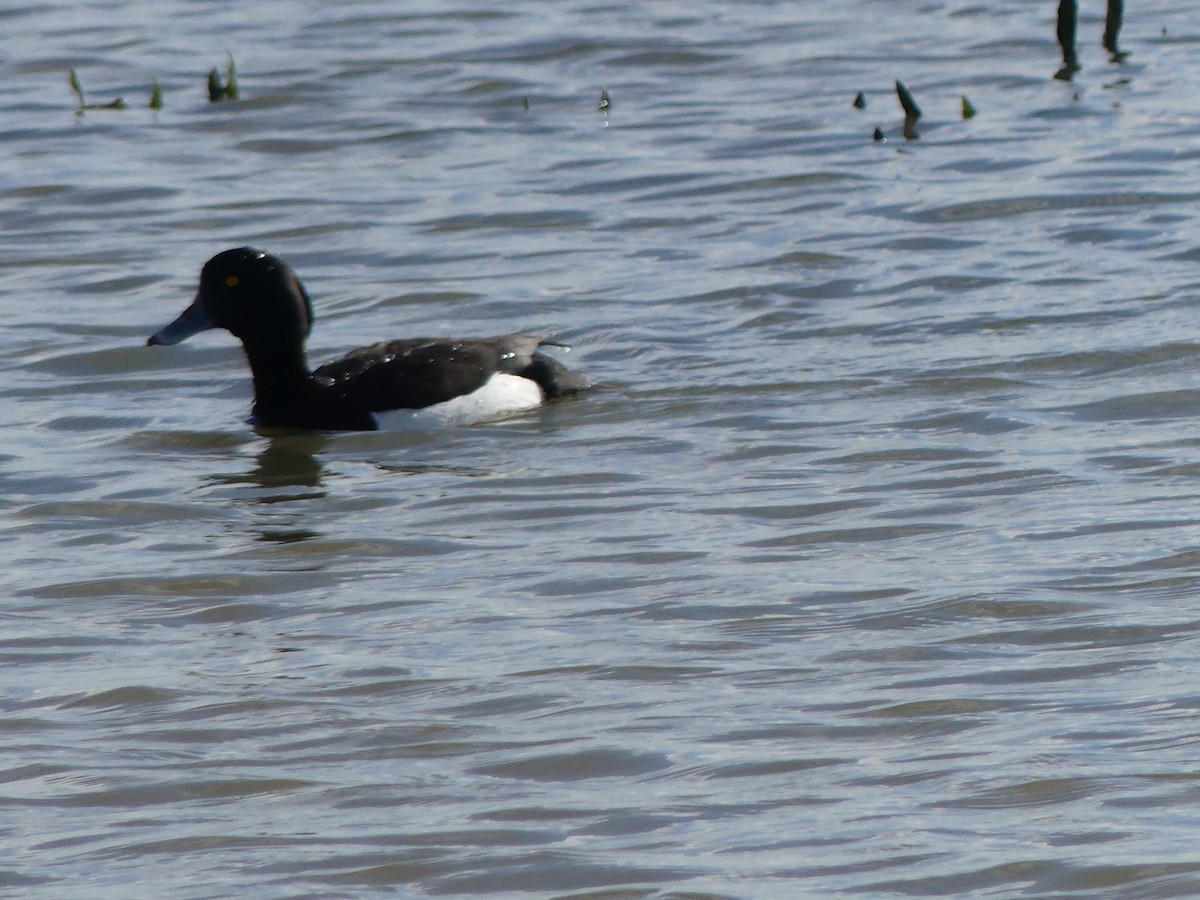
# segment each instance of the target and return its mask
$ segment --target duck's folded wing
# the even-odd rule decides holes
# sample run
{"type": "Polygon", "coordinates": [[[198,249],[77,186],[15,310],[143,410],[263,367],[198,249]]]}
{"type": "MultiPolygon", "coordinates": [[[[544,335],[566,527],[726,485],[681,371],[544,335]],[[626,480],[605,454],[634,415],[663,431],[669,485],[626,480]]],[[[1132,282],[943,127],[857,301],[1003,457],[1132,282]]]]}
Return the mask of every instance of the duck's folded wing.
{"type": "Polygon", "coordinates": [[[314,371],[316,378],[329,380],[343,393],[366,405],[367,409],[376,412],[398,409],[419,409],[473,392],[484,385],[494,373],[508,369],[503,363],[504,350],[489,340],[452,341],[420,338],[385,342],[362,348],[321,366],[314,371]]]}

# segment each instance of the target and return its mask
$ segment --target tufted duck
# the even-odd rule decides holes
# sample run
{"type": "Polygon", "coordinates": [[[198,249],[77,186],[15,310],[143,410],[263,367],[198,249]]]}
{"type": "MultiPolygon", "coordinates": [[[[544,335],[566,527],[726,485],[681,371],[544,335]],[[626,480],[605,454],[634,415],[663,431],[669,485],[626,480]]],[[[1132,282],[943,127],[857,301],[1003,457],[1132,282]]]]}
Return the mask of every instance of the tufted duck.
{"type": "Polygon", "coordinates": [[[217,254],[203,266],[197,298],[177,319],[149,338],[149,345],[172,345],[208,328],[225,328],[241,341],[252,373],[254,386],[253,423],[263,426],[322,430],[376,430],[391,413],[413,415],[448,423],[464,423],[539,405],[545,401],[577,394],[591,386],[585,378],[538,350],[550,341],[524,334],[462,339],[416,338],[381,342],[354,351],[310,371],[303,348],[314,319],[311,301],[299,278],[283,260],[259,250],[243,246],[217,254]]]}

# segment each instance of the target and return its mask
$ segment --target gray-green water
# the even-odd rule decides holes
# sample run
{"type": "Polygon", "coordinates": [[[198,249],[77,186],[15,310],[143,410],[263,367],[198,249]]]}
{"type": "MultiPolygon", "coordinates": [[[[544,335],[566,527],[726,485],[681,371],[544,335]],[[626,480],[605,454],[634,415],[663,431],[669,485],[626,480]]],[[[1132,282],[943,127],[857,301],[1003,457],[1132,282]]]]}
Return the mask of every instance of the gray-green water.
{"type": "Polygon", "coordinates": [[[1076,81],[1058,82],[1052,2],[806,2],[226,3],[173,1],[13,6],[0,13],[0,365],[3,370],[0,573],[0,889],[32,899],[504,895],[546,897],[1193,896],[1200,892],[1200,529],[1199,322],[1200,32],[1186,4],[1130,3],[1119,67],[1100,50],[1102,3],[1084,3],[1076,81]],[[208,255],[247,242],[289,258],[316,299],[315,359],[388,336],[538,330],[570,340],[568,360],[603,384],[588,399],[482,427],[388,434],[270,437],[248,430],[249,383],[234,341],[216,332],[177,348],[145,348],[144,338],[182,308],[208,255]],[[243,100],[209,105],[203,76],[235,57],[243,100]],[[904,141],[892,81],[903,79],[925,111],[917,142],[904,141]],[[130,108],[72,115],[71,66],[93,103],[124,95],[130,108]],[[144,108],[156,75],[166,107],[144,108]],[[980,114],[961,122],[962,93],[980,114]]]}

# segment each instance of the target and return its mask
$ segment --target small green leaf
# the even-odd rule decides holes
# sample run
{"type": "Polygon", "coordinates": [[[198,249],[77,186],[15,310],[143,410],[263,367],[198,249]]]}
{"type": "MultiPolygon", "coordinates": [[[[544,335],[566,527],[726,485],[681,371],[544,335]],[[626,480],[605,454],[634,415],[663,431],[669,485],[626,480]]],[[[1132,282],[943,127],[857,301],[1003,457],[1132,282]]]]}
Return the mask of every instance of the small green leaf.
{"type": "Polygon", "coordinates": [[[860,110],[866,108],[866,99],[864,93],[859,91],[852,102],[853,107],[860,110]]]}
{"type": "Polygon", "coordinates": [[[86,105],[80,82],[75,69],[71,68],[69,72],[68,82],[77,99],[77,105],[81,108],[86,105]]]}
{"type": "Polygon", "coordinates": [[[977,112],[974,106],[965,95],[961,95],[961,114],[963,120],[968,120],[974,118],[977,112]]]}
{"type": "Polygon", "coordinates": [[[227,53],[228,57],[228,63],[226,71],[226,82],[224,88],[224,94],[227,100],[238,100],[240,95],[235,69],[234,59],[231,53],[227,53]]]}
{"type": "Polygon", "coordinates": [[[918,119],[921,115],[921,111],[910,92],[901,81],[895,80],[895,86],[896,92],[906,117],[910,119],[918,119]]]}
{"type": "Polygon", "coordinates": [[[151,94],[149,102],[149,108],[156,110],[162,109],[163,105],[163,98],[161,89],[156,77],[152,77],[152,83],[151,94]]]}
{"type": "Polygon", "coordinates": [[[218,70],[214,67],[208,72],[207,85],[208,95],[210,102],[214,103],[218,102],[223,98],[224,90],[220,80],[220,76],[218,70]]]}

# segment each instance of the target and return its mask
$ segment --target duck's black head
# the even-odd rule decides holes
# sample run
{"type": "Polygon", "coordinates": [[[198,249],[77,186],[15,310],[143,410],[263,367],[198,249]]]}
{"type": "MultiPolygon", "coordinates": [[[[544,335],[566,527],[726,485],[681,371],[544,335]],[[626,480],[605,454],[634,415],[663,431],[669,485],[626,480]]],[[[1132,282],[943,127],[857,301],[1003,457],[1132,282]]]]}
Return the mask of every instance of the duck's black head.
{"type": "Polygon", "coordinates": [[[284,346],[301,346],[311,329],[314,317],[311,302],[305,289],[291,268],[280,258],[247,246],[224,251],[211,258],[202,269],[198,291],[194,301],[177,319],[150,337],[147,344],[172,345],[208,328],[225,328],[247,345],[269,342],[284,346]]]}

